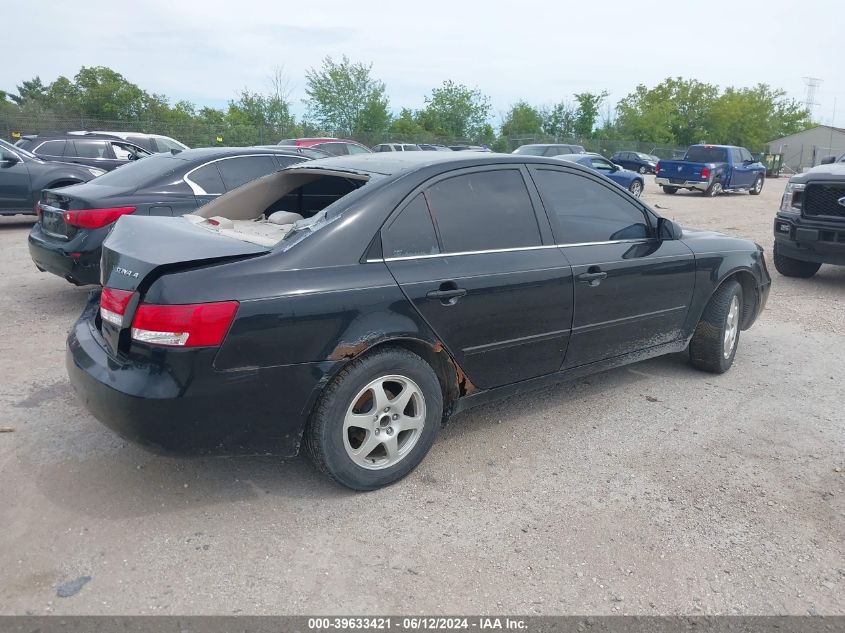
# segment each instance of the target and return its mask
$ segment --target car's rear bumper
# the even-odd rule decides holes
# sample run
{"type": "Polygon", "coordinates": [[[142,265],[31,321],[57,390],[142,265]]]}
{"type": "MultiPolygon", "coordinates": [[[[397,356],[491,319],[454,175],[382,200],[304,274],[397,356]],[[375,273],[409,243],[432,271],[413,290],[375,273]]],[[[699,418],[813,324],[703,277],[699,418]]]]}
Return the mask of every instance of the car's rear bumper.
{"type": "Polygon", "coordinates": [[[98,420],[122,436],[158,451],[207,454],[269,454],[287,456],[297,454],[307,415],[336,363],[329,362],[223,371],[213,369],[214,347],[176,350],[156,349],[147,362],[119,358],[109,352],[94,322],[97,309],[96,294],[69,334],[66,364],[70,380],[83,403],[98,420]]]}
{"type": "Polygon", "coordinates": [[[42,231],[40,223],[35,223],[28,237],[29,250],[32,260],[39,269],[52,273],[78,285],[100,284],[100,260],[102,237],[89,233],[64,242],[51,238],[42,231]]]}
{"type": "Polygon", "coordinates": [[[658,176],[655,179],[656,184],[660,186],[672,187],[688,189],[694,189],[704,191],[706,191],[710,183],[706,181],[692,181],[672,179],[658,176]]]}
{"type": "Polygon", "coordinates": [[[845,265],[845,222],[815,222],[811,225],[806,225],[794,218],[778,215],[775,220],[774,225],[775,245],[779,255],[803,261],[841,265],[845,265]]]}

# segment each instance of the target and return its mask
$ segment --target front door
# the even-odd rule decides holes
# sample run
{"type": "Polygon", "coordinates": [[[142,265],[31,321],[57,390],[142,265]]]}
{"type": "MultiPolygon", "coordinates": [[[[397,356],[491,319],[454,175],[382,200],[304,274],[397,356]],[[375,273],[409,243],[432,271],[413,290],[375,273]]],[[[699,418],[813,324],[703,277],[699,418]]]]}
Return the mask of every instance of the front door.
{"type": "Polygon", "coordinates": [[[382,239],[385,261],[405,294],[477,387],[486,389],[558,371],[564,357],[572,321],[573,285],[570,266],[552,241],[545,217],[537,214],[520,168],[490,168],[459,171],[432,181],[392,217],[383,230],[382,239]],[[544,223],[543,240],[538,219],[544,223]]]}
{"type": "Polygon", "coordinates": [[[531,168],[533,176],[550,217],[557,242],[572,266],[574,282],[575,312],[565,367],[575,367],[678,340],[682,335],[682,328],[692,296],[696,263],[692,251],[679,240],[657,240],[655,220],[638,201],[621,191],[590,176],[561,168],[531,168]]]}
{"type": "Polygon", "coordinates": [[[32,212],[34,203],[30,187],[30,177],[27,166],[17,154],[4,148],[0,148],[0,211],[25,211],[32,212]]]}

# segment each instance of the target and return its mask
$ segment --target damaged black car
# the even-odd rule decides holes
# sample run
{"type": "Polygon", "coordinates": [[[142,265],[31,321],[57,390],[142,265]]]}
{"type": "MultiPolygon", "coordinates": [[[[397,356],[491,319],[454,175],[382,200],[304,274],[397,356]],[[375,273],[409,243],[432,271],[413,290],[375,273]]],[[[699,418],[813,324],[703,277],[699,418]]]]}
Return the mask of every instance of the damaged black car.
{"type": "Polygon", "coordinates": [[[749,328],[764,308],[771,283],[762,248],[749,240],[685,229],[653,212],[645,203],[586,168],[541,157],[460,152],[413,152],[356,155],[315,160],[257,179],[182,217],[121,217],[103,245],[103,283],[68,336],[67,366],[72,383],[93,415],[122,435],[159,449],[293,455],[305,446],[318,468],[348,487],[367,491],[395,482],[413,470],[428,452],[442,423],[452,414],[481,403],[659,355],[687,350],[693,366],[718,374],[732,367],[742,330],[749,328]]]}

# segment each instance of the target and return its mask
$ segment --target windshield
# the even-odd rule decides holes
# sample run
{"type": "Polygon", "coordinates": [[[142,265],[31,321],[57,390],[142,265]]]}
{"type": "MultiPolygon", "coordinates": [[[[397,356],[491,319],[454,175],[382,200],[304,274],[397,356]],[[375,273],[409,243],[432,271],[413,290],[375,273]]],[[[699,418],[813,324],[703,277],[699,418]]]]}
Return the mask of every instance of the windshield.
{"type": "Polygon", "coordinates": [[[727,152],[725,148],[710,147],[704,146],[694,146],[689,148],[685,156],[684,160],[692,162],[703,163],[712,163],[727,162],[727,152]]]}
{"type": "Polygon", "coordinates": [[[545,151],[545,147],[541,146],[533,146],[529,145],[527,146],[523,146],[514,151],[515,154],[520,154],[536,156],[542,156],[545,151]]]}
{"type": "Polygon", "coordinates": [[[0,148],[12,151],[18,154],[25,157],[38,160],[36,156],[30,152],[18,146],[14,146],[4,140],[0,139],[0,148]]]}
{"type": "Polygon", "coordinates": [[[154,179],[173,172],[179,167],[185,165],[185,161],[178,158],[169,153],[150,155],[149,157],[124,165],[97,178],[94,184],[115,187],[129,187],[136,188],[146,184],[154,179]]]}

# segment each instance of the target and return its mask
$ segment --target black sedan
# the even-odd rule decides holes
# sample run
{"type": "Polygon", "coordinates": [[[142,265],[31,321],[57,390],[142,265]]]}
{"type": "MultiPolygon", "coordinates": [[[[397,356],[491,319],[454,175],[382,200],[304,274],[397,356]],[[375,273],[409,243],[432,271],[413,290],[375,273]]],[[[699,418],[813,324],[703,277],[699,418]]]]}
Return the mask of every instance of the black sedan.
{"type": "Polygon", "coordinates": [[[35,214],[35,204],[39,199],[43,189],[63,187],[88,181],[106,172],[103,170],[70,163],[44,161],[22,148],[14,146],[0,139],[0,215],[26,214],[31,215],[35,214]]]}
{"type": "Polygon", "coordinates": [[[621,166],[626,169],[637,172],[641,174],[653,174],[659,160],[655,160],[655,157],[644,153],[632,151],[617,152],[611,156],[610,160],[614,163],[621,166]]]}
{"type": "Polygon", "coordinates": [[[276,147],[272,149],[250,148],[214,148],[187,150],[176,153],[157,154],[111,172],[89,183],[60,189],[45,190],[37,207],[39,219],[29,234],[30,254],[37,268],[60,276],[77,285],[98,284],[100,278],[99,269],[101,244],[114,222],[123,215],[148,216],[177,216],[187,213],[251,180],[324,153],[306,149],[276,147]]]}
{"type": "Polygon", "coordinates": [[[741,332],[750,327],[765,306],[770,283],[762,248],[750,241],[710,232],[683,230],[593,171],[574,164],[538,157],[467,152],[416,152],[361,155],[314,160],[257,180],[182,218],[121,217],[103,247],[103,291],[91,301],[69,335],[67,365],[71,381],[93,415],[126,437],[162,448],[294,455],[304,443],[317,466],[345,486],[368,491],[393,482],[412,471],[428,451],[442,422],[454,413],[490,400],[686,348],[694,366],[718,374],[731,368],[741,332]]]}

